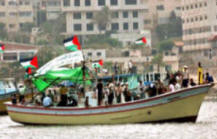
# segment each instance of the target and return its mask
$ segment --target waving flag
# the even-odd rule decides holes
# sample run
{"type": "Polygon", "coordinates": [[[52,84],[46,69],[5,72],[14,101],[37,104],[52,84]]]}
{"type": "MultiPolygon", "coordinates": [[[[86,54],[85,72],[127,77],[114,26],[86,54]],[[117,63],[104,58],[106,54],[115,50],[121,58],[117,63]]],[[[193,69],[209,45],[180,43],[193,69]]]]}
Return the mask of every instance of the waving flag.
{"type": "Polygon", "coordinates": [[[0,52],[3,53],[5,49],[5,48],[4,44],[0,44],[0,52]]]}
{"type": "Polygon", "coordinates": [[[35,57],[27,59],[24,59],[20,61],[21,65],[26,69],[31,68],[38,68],[38,63],[37,56],[35,56],[35,57]]]}
{"type": "Polygon", "coordinates": [[[135,41],[135,44],[138,45],[143,45],[147,44],[147,41],[145,37],[143,37],[135,41]]]}
{"type": "Polygon", "coordinates": [[[92,65],[93,68],[99,68],[103,66],[103,60],[98,60],[100,61],[93,62],[92,65]]]}
{"type": "Polygon", "coordinates": [[[71,38],[66,39],[63,41],[64,43],[65,48],[68,50],[72,51],[76,51],[81,50],[81,46],[77,37],[78,36],[72,36],[74,37],[69,37],[71,38]]]}

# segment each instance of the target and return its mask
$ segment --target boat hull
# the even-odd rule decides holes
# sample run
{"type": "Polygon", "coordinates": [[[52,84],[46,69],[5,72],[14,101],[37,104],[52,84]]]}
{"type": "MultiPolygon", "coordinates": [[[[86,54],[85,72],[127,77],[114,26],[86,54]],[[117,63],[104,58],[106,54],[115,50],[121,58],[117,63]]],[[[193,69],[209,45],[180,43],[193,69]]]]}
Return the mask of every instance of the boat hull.
{"type": "Polygon", "coordinates": [[[117,105],[106,107],[97,107],[88,109],[84,108],[48,108],[29,106],[16,106],[9,104],[7,104],[9,115],[13,121],[26,124],[36,124],[59,125],[61,124],[66,125],[79,125],[102,124],[115,124],[138,123],[154,122],[169,121],[191,121],[195,122],[202,102],[211,85],[205,85],[189,89],[185,89],[177,92],[165,94],[160,96],[155,97],[145,100],[141,100],[133,102],[117,105]]]}
{"type": "MultiPolygon", "coordinates": [[[[13,93],[9,94],[8,94],[4,96],[3,95],[1,99],[0,97],[0,114],[7,114],[7,109],[5,104],[3,103],[10,101],[11,101],[11,96],[13,93]]],[[[29,93],[25,95],[25,98],[28,99],[32,98],[32,94],[29,93]]],[[[17,99],[18,101],[18,98],[17,99]]]]}

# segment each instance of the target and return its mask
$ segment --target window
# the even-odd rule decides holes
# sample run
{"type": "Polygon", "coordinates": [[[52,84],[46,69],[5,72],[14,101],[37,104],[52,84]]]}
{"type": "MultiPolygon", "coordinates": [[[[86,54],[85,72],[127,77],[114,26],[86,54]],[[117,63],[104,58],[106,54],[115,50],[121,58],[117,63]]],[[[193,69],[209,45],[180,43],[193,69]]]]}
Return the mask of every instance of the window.
{"type": "Polygon", "coordinates": [[[183,5],[182,9],[184,12],[185,7],[183,5]]]}
{"type": "Polygon", "coordinates": [[[101,52],[97,52],[97,56],[99,57],[103,55],[102,54],[101,52]]]}
{"type": "Polygon", "coordinates": [[[204,17],[204,18],[206,21],[208,17],[207,16],[206,14],[204,17]]]}
{"type": "Polygon", "coordinates": [[[91,1],[89,0],[85,0],[85,6],[91,6],[91,1]]]}
{"type": "Polygon", "coordinates": [[[199,5],[195,4],[195,8],[198,8],[198,6],[199,5]]]}
{"type": "Polygon", "coordinates": [[[16,1],[10,1],[9,0],[8,5],[12,6],[16,6],[16,1]]]}
{"type": "Polygon", "coordinates": [[[74,6],[77,6],[75,7],[80,6],[80,0],[74,0],[74,6]]]}
{"type": "Polygon", "coordinates": [[[136,18],[138,17],[138,11],[133,11],[133,17],[136,18]]]}
{"type": "Polygon", "coordinates": [[[110,0],[110,5],[114,6],[117,5],[118,5],[118,1],[116,0],[110,0]]]}
{"type": "Polygon", "coordinates": [[[92,19],[93,17],[93,13],[91,12],[87,12],[86,15],[87,20],[88,19],[92,19]]]}
{"type": "Polygon", "coordinates": [[[194,18],[191,18],[191,22],[194,22],[194,18]]]}
{"type": "Polygon", "coordinates": [[[147,19],[145,21],[144,19],[144,24],[151,24],[151,20],[147,19]]]}
{"type": "Polygon", "coordinates": [[[105,4],[105,0],[98,0],[98,6],[104,6],[105,4]]]}
{"type": "Polygon", "coordinates": [[[119,29],[119,24],[117,23],[112,23],[111,26],[112,31],[115,31],[119,29]]]}
{"type": "Polygon", "coordinates": [[[204,20],[203,19],[202,15],[201,17],[200,15],[200,21],[204,20]]]}
{"type": "Polygon", "coordinates": [[[3,58],[5,60],[17,60],[17,54],[15,53],[4,53],[3,58]]]}
{"type": "Polygon", "coordinates": [[[32,12],[19,12],[19,16],[22,17],[31,17],[32,16],[32,12]]]}
{"type": "Polygon", "coordinates": [[[138,24],[139,23],[135,22],[133,24],[133,29],[136,30],[138,29],[138,24]]]}
{"type": "Polygon", "coordinates": [[[202,7],[202,3],[200,3],[199,6],[202,7]]]}
{"type": "Polygon", "coordinates": [[[186,6],[186,10],[190,9],[189,8],[189,6],[186,6]]]}
{"type": "Polygon", "coordinates": [[[123,30],[128,30],[129,26],[128,28],[128,23],[123,23],[123,30]]]}
{"type": "Polygon", "coordinates": [[[15,24],[9,24],[9,28],[15,28],[15,24]]]}
{"type": "Polygon", "coordinates": [[[81,31],[82,29],[81,24],[74,24],[74,31],[81,31]]]}
{"type": "Polygon", "coordinates": [[[192,8],[190,9],[193,9],[193,5],[189,6],[192,8]]]}
{"type": "Polygon", "coordinates": [[[125,11],[123,13],[123,18],[128,18],[128,13],[129,12],[125,11]]]}
{"type": "Polygon", "coordinates": [[[87,25],[87,31],[93,31],[94,29],[94,27],[92,23],[88,24],[87,25]]]}
{"type": "Polygon", "coordinates": [[[0,17],[5,17],[5,12],[0,12],[0,17]]]}
{"type": "Polygon", "coordinates": [[[198,17],[195,17],[195,21],[198,21],[198,17]]]}
{"type": "Polygon", "coordinates": [[[17,16],[17,13],[16,12],[12,12],[8,14],[11,16],[17,16]]]}
{"type": "Polygon", "coordinates": [[[125,5],[136,5],[137,4],[137,0],[125,0],[125,5]]]}
{"type": "Polygon", "coordinates": [[[119,13],[117,12],[113,12],[112,14],[112,18],[119,18],[119,13]]]}
{"type": "Polygon", "coordinates": [[[164,10],[164,5],[159,5],[155,8],[158,10],[162,10],[160,11],[164,10]]]}
{"type": "Polygon", "coordinates": [[[69,7],[70,5],[70,0],[64,0],[63,3],[64,7],[69,7]]]}
{"type": "Polygon", "coordinates": [[[81,19],[81,13],[74,13],[73,16],[74,19],[81,19]]]}
{"type": "Polygon", "coordinates": [[[5,2],[4,1],[0,1],[0,5],[4,6],[5,4],[5,2]]]}
{"type": "Polygon", "coordinates": [[[204,4],[205,8],[207,5],[206,1],[204,4]]]}
{"type": "Polygon", "coordinates": [[[90,57],[92,56],[92,53],[90,52],[89,51],[87,55],[90,57]]]}

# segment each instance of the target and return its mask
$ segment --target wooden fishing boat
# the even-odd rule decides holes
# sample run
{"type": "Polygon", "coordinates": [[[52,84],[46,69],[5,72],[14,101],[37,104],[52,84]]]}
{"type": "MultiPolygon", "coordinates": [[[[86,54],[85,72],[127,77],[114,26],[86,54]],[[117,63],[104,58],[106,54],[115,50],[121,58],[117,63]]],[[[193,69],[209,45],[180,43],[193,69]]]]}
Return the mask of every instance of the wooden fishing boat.
{"type": "Polygon", "coordinates": [[[0,79],[0,114],[5,113],[6,113],[6,108],[4,104],[6,101],[10,101],[11,99],[11,95],[17,92],[17,89],[14,83],[14,79],[12,78],[3,78],[5,79],[0,79]]]}
{"type": "Polygon", "coordinates": [[[10,118],[14,121],[19,123],[28,124],[33,124],[56,125],[78,125],[101,124],[116,124],[139,123],[151,122],[172,121],[188,121],[195,122],[197,118],[203,100],[212,84],[207,84],[190,88],[182,89],[175,92],[171,92],[150,98],[126,103],[109,106],[105,106],[85,108],[61,107],[51,107],[47,108],[40,106],[34,106],[14,105],[7,103],[7,107],[10,118]]]}

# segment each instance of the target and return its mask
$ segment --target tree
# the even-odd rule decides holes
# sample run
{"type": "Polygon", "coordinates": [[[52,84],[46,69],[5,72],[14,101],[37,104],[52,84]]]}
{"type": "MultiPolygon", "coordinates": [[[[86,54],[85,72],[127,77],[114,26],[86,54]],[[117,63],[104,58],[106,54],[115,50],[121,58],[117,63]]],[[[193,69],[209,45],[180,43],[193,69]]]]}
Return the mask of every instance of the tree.
{"type": "Polygon", "coordinates": [[[162,53],[158,53],[157,56],[156,54],[152,60],[152,63],[157,65],[157,72],[160,72],[160,67],[164,65],[163,61],[163,57],[162,53]]]}
{"type": "Polygon", "coordinates": [[[93,19],[94,21],[97,25],[100,32],[101,33],[104,29],[105,31],[108,24],[110,21],[111,12],[107,6],[104,7],[100,10],[102,11],[98,11],[95,15],[93,19]]]}
{"type": "Polygon", "coordinates": [[[182,22],[181,18],[176,16],[175,13],[172,12],[169,19],[169,23],[165,24],[158,25],[156,29],[156,32],[158,37],[160,41],[163,40],[168,39],[174,37],[181,37],[182,35],[182,22]]]}
{"type": "Polygon", "coordinates": [[[49,61],[58,56],[64,53],[65,51],[65,50],[63,46],[44,46],[40,48],[37,54],[38,58],[39,58],[38,61],[39,67],[40,67],[45,64],[49,61]]]}
{"type": "Polygon", "coordinates": [[[20,29],[22,32],[27,32],[29,33],[33,30],[32,29],[35,25],[36,24],[29,22],[25,22],[27,23],[23,23],[20,29]]]}
{"type": "Polygon", "coordinates": [[[63,39],[64,39],[62,35],[60,34],[63,32],[65,32],[66,28],[66,22],[65,17],[62,13],[57,19],[53,20],[49,20],[45,22],[40,26],[43,32],[41,35],[48,36],[48,40],[47,41],[52,44],[62,44],[63,39]]]}
{"type": "Polygon", "coordinates": [[[0,40],[3,39],[3,40],[7,38],[8,35],[6,30],[5,25],[4,23],[0,23],[0,40]]]}
{"type": "Polygon", "coordinates": [[[162,53],[160,52],[171,50],[174,44],[172,40],[170,39],[168,40],[164,40],[160,42],[156,45],[158,52],[159,52],[162,53]]]}

